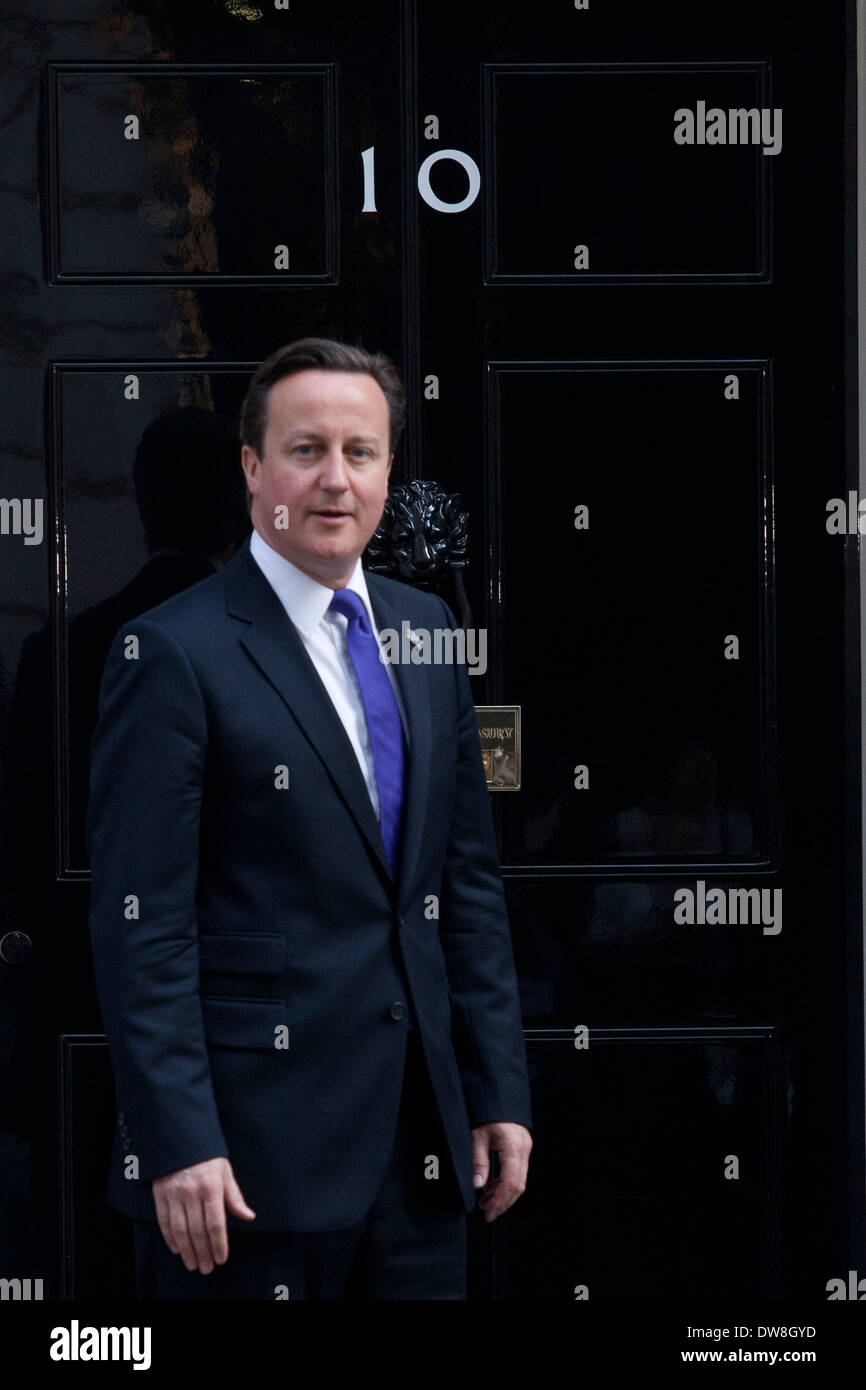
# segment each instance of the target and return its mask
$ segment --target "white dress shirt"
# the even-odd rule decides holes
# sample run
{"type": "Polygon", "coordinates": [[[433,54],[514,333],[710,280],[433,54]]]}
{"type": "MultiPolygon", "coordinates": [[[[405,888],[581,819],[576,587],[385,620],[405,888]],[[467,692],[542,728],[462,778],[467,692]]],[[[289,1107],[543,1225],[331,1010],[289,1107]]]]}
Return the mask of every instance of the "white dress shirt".
{"type": "MultiPolygon", "coordinates": [[[[250,553],[271,585],[296,629],[339,716],[356,754],[377,818],[380,810],[374,758],[361,691],[346,641],[348,620],[344,614],[328,610],[335,591],[309,576],[280,554],[254,529],[250,539],[250,553]]],[[[381,644],[359,556],[351,577],[343,587],[353,590],[363,601],[376,641],[381,644]]],[[[390,663],[384,662],[393,686],[408,746],[408,725],[400,692],[390,663]]]]}

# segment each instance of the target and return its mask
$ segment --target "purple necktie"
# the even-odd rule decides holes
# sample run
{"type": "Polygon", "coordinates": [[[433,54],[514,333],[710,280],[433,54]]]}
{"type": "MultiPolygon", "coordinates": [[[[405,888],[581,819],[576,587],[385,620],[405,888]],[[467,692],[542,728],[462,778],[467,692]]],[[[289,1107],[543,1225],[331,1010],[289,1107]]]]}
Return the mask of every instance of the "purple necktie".
{"type": "Polygon", "coordinates": [[[394,878],[396,872],[406,773],[406,755],[401,717],[390,678],[380,657],[380,649],[371,628],[363,601],[355,591],[344,588],[335,591],[328,609],[344,614],[348,621],[346,636],[348,650],[359,682],[374,759],[380,809],[379,818],[382,837],[394,878]]]}

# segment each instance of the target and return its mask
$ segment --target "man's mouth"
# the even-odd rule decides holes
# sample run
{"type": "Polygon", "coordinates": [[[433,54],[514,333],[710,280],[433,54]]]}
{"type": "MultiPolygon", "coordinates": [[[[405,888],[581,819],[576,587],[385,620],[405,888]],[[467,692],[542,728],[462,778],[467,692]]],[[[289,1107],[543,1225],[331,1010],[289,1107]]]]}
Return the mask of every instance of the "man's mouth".
{"type": "Polygon", "coordinates": [[[327,508],[325,509],[315,510],[311,513],[321,520],[335,525],[341,521],[349,518],[351,514],[339,509],[327,508]]]}

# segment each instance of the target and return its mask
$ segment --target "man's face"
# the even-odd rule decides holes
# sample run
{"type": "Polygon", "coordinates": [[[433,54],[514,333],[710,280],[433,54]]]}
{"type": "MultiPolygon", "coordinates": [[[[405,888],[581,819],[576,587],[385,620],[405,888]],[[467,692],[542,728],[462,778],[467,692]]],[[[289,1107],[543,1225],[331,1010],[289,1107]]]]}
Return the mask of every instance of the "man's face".
{"type": "Polygon", "coordinates": [[[342,587],[351,575],[357,559],[378,526],[385,503],[393,454],[389,456],[389,417],[386,397],[373,377],[364,373],[305,369],[278,380],[268,393],[268,419],[262,458],[249,445],[242,448],[242,462],[252,497],[250,515],[254,527],[273,548],[310,576],[333,588],[342,587]],[[286,530],[274,523],[284,516],[287,508],[288,522],[286,530]]]}

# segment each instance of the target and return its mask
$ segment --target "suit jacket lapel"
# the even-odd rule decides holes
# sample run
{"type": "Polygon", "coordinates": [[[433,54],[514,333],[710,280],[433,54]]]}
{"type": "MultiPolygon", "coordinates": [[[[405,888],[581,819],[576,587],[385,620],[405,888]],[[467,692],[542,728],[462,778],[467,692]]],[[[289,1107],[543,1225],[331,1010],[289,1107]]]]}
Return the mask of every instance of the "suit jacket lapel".
{"type": "MultiPolygon", "coordinates": [[[[392,667],[405,706],[410,738],[407,785],[404,804],[403,845],[399,879],[399,896],[401,905],[409,895],[423,835],[428,802],[431,745],[430,700],[427,672],[422,665],[396,664],[392,667]]],[[[402,624],[408,616],[397,606],[376,575],[365,572],[366,580],[377,627],[381,633],[386,628],[402,635],[402,624]]]]}
{"type": "MultiPolygon", "coordinates": [[[[378,822],[352,744],[297,630],[287,616],[277,596],[249,552],[248,539],[222,572],[226,589],[228,612],[245,623],[239,641],[294,715],[302,731],[321,760],[385,874],[392,877],[378,822]]],[[[417,666],[393,666],[404,704],[409,727],[410,749],[404,816],[403,855],[400,867],[399,899],[406,900],[417,860],[426,811],[431,740],[429,693],[425,671],[417,666]]],[[[377,575],[365,574],[377,628],[392,628],[399,633],[405,616],[381,590],[377,575]]]]}

